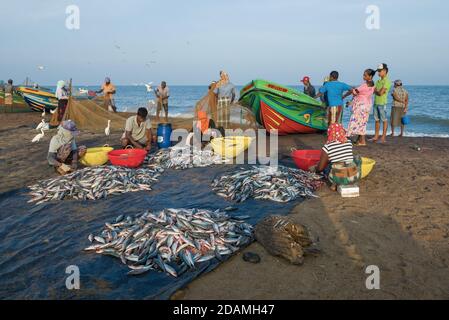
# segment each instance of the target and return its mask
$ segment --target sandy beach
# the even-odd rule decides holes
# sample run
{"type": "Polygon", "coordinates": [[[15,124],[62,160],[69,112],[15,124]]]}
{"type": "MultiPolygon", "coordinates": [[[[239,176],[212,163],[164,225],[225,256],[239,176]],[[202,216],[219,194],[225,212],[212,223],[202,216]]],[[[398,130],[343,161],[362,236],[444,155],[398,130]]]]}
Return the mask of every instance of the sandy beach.
{"type": "MultiPolygon", "coordinates": [[[[290,212],[290,217],[310,228],[314,236],[318,238],[322,253],[317,257],[307,257],[303,266],[294,266],[283,260],[269,255],[257,242],[234,256],[210,273],[202,276],[174,295],[173,299],[423,299],[449,299],[449,201],[447,197],[449,193],[449,139],[429,138],[390,138],[386,145],[370,144],[366,147],[356,149],[357,154],[375,159],[377,163],[372,173],[359,184],[361,197],[352,199],[344,199],[324,186],[318,193],[319,198],[303,201],[290,212]],[[367,290],[365,286],[365,267],[373,264],[381,268],[380,290],[367,290]],[[262,257],[261,263],[254,265],[243,261],[242,254],[247,251],[256,252],[262,257]],[[421,151],[413,149],[413,145],[420,145],[421,151]]],[[[31,138],[37,133],[34,129],[41,119],[38,113],[22,114],[0,114],[0,171],[2,179],[0,193],[27,186],[39,180],[55,176],[54,171],[47,165],[46,158],[49,143],[52,133],[47,133],[41,143],[31,144],[31,138]]],[[[323,135],[293,135],[280,138],[280,159],[289,162],[289,148],[320,148],[324,139],[323,135]]],[[[108,138],[104,134],[83,132],[77,142],[92,147],[107,144],[117,147],[121,132],[113,132],[108,138]]],[[[188,126],[182,119],[170,119],[175,127],[188,126]]]]}

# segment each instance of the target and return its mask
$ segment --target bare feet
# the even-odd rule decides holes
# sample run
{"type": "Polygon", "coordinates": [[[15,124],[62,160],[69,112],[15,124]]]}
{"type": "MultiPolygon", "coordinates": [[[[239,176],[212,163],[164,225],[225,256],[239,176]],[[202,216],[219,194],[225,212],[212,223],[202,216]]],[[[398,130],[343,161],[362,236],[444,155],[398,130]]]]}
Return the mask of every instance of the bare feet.
{"type": "Polygon", "coordinates": [[[378,137],[375,137],[368,140],[370,142],[376,143],[378,141],[378,137]]]}

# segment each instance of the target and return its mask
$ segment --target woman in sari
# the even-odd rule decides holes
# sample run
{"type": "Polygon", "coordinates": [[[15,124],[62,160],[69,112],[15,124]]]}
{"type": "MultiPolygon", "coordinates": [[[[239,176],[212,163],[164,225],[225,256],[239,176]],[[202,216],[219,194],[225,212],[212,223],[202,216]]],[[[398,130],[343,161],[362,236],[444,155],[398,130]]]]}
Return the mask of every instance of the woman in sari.
{"type": "MultiPolygon", "coordinates": [[[[375,71],[371,69],[366,69],[363,76],[364,83],[357,88],[352,91],[354,97],[352,103],[352,114],[350,120],[347,134],[348,138],[354,135],[358,135],[357,142],[356,146],[366,146],[366,142],[365,138],[366,132],[366,128],[372,106],[372,97],[374,93],[375,88],[373,80],[373,76],[375,75],[375,71]]],[[[348,96],[351,92],[347,94],[348,96]]]]}

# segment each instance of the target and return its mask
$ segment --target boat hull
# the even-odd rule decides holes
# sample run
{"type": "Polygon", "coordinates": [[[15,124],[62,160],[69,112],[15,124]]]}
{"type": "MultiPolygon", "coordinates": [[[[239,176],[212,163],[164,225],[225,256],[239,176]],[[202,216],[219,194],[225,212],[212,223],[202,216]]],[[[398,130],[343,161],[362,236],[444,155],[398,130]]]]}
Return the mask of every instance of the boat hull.
{"type": "MultiPolygon", "coordinates": [[[[44,109],[48,111],[56,109],[58,106],[58,101],[53,92],[49,90],[45,90],[37,89],[23,86],[17,88],[17,92],[21,95],[29,107],[34,111],[42,112],[44,109]]],[[[95,99],[96,95],[89,92],[85,95],[76,95],[72,97],[78,100],[90,100],[95,99]]]]}
{"type": "Polygon", "coordinates": [[[35,111],[42,112],[44,109],[48,111],[53,110],[58,107],[58,101],[55,96],[53,92],[26,87],[18,87],[17,90],[31,109],[35,111]]]}
{"type": "Polygon", "coordinates": [[[273,83],[261,80],[254,80],[242,89],[240,102],[244,105],[252,110],[256,116],[257,121],[265,127],[268,131],[277,130],[279,135],[293,134],[298,133],[311,133],[326,130],[327,126],[326,110],[321,105],[321,103],[311,98],[296,90],[278,85],[273,83]]]}

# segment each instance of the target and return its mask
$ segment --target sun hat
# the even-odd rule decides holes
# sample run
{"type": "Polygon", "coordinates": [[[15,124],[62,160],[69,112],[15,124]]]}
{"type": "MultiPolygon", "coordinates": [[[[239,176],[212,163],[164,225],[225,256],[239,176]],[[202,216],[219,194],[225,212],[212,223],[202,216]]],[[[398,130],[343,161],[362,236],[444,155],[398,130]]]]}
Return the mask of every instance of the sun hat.
{"type": "Polygon", "coordinates": [[[69,131],[74,135],[78,135],[80,133],[76,126],[75,122],[71,120],[66,120],[62,122],[61,127],[69,131]]]}

